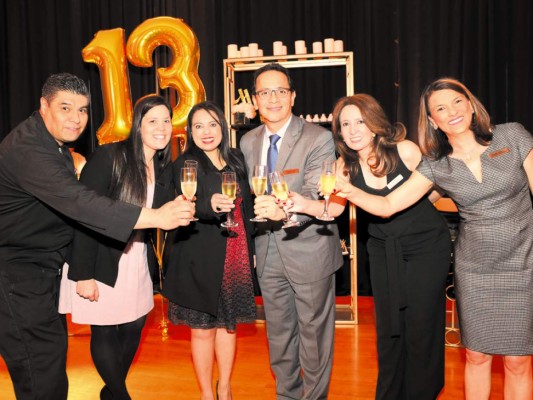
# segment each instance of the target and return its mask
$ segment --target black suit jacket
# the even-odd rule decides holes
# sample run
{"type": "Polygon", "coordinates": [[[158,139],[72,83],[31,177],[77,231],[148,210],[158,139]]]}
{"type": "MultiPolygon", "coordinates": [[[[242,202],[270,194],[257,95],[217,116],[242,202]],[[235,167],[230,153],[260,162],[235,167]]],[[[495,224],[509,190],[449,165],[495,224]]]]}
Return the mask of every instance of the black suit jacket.
{"type": "MultiPolygon", "coordinates": [[[[118,263],[127,243],[112,239],[84,228],[76,229],[73,242],[68,260],[69,266],[68,278],[75,281],[81,280],[94,279],[113,287],[115,285],[118,273],[118,263]]],[[[116,146],[121,146],[120,142],[101,146],[96,149],[85,166],[80,177],[80,182],[102,195],[111,196],[111,183],[113,164],[113,154],[116,146]]],[[[156,165],[155,171],[156,179],[154,198],[152,207],[157,208],[175,197],[175,192],[172,180],[172,169],[170,164],[163,168],[156,165]]],[[[147,230],[148,252],[148,258],[151,272],[157,268],[155,254],[149,236],[155,236],[154,230],[147,230]]]]}
{"type": "Polygon", "coordinates": [[[139,216],[141,208],[127,203],[117,202],[105,197],[97,196],[95,192],[85,188],[76,180],[72,159],[65,148],[61,148],[47,129],[38,111],[16,127],[0,144],[0,268],[8,265],[33,264],[36,269],[43,268],[57,270],[63,266],[68,248],[73,238],[73,227],[79,224],[119,240],[127,240],[139,216]]]}

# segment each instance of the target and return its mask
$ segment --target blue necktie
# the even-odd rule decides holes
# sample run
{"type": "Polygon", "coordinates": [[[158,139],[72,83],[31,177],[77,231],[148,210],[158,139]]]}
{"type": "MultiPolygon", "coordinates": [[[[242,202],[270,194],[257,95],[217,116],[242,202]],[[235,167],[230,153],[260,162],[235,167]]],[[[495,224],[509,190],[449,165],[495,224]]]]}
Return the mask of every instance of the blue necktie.
{"type": "MultiPolygon", "coordinates": [[[[281,139],[281,137],[276,134],[274,134],[269,137],[270,143],[267,154],[267,163],[268,173],[274,172],[275,171],[278,154],[278,150],[276,145],[277,141],[281,139]]],[[[268,192],[270,193],[271,189],[271,185],[269,180],[268,185],[268,192]]]]}

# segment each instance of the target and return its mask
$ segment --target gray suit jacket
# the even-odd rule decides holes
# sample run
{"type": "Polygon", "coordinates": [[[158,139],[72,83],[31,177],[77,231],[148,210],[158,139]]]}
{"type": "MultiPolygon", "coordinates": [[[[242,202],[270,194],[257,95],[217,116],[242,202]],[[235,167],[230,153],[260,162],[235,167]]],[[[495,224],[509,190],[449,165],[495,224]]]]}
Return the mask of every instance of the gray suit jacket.
{"type": "MultiPolygon", "coordinates": [[[[257,272],[261,277],[264,267],[269,240],[275,240],[290,279],[295,283],[306,283],[318,281],[334,273],[343,263],[338,230],[335,223],[325,223],[307,215],[298,215],[298,220],[303,226],[286,229],[281,228],[282,222],[272,222],[256,223],[257,230],[255,242],[256,246],[257,272]]],[[[285,171],[289,190],[297,192],[305,197],[318,199],[317,186],[320,178],[322,162],[328,159],[335,159],[335,150],[331,132],[317,125],[306,122],[294,115],[281,143],[275,170],[285,171]]],[[[253,170],[254,165],[260,164],[265,127],[262,125],[244,135],[240,143],[240,147],[244,154],[249,172],[253,170]]]]}

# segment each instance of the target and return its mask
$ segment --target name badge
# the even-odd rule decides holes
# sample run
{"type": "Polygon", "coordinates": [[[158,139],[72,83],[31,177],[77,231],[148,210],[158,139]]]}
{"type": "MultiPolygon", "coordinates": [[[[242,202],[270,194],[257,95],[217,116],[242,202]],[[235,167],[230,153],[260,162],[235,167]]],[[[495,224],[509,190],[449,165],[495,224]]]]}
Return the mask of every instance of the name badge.
{"type": "Polygon", "coordinates": [[[387,188],[390,189],[391,189],[397,185],[400,182],[404,179],[402,175],[401,174],[399,175],[387,184],[387,188]]]}
{"type": "Polygon", "coordinates": [[[299,173],[299,169],[295,168],[297,169],[287,169],[282,171],[282,173],[284,176],[288,175],[297,174],[299,173]]]}
{"type": "Polygon", "coordinates": [[[493,152],[488,155],[490,158],[494,158],[510,152],[510,149],[507,147],[504,148],[493,152]]]}

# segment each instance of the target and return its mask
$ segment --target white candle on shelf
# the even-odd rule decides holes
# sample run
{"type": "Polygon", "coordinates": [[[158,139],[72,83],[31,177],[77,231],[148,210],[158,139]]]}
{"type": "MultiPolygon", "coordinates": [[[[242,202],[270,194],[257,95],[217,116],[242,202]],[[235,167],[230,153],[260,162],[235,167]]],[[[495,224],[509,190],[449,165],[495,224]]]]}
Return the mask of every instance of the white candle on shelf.
{"type": "Polygon", "coordinates": [[[274,42],[273,43],[273,55],[282,55],[282,51],[283,43],[280,41],[276,41],[274,42]]]}
{"type": "Polygon", "coordinates": [[[237,44],[228,44],[227,47],[227,57],[230,58],[236,58],[237,56],[238,47],[237,44]]]}
{"type": "Polygon", "coordinates": [[[299,40],[295,41],[295,54],[306,54],[306,45],[304,40],[299,40]]]}
{"type": "Polygon", "coordinates": [[[257,57],[257,50],[259,50],[259,45],[256,43],[248,43],[248,49],[250,53],[250,57],[257,57]]]}
{"type": "Polygon", "coordinates": [[[334,43],[334,52],[343,52],[344,50],[343,45],[343,41],[341,40],[335,40],[334,43]]]}
{"type": "Polygon", "coordinates": [[[324,52],[326,53],[333,52],[334,50],[334,39],[332,38],[328,38],[324,39],[324,52]]]}
{"type": "Polygon", "coordinates": [[[250,43],[248,44],[249,52],[249,56],[252,57],[257,57],[258,49],[258,43],[250,43]]]}
{"type": "Polygon", "coordinates": [[[318,54],[323,52],[322,42],[313,42],[312,46],[312,50],[314,54],[318,54]]]}

